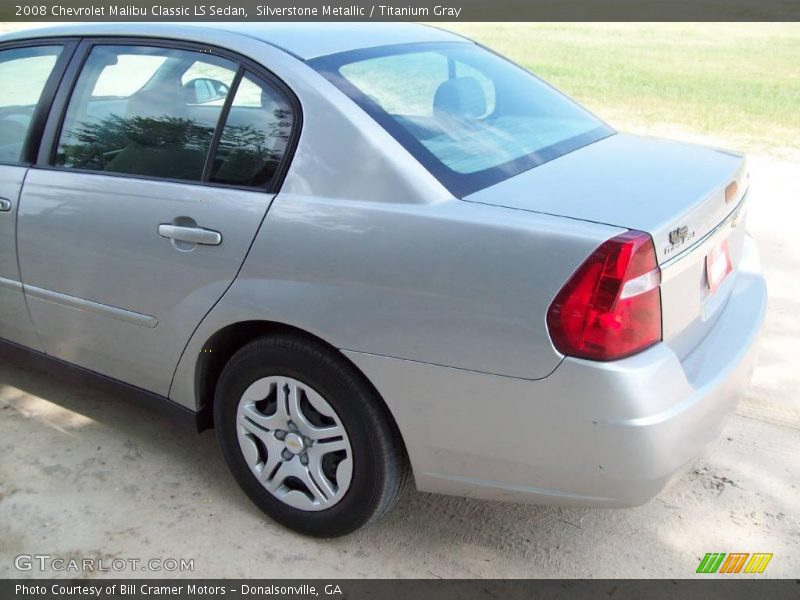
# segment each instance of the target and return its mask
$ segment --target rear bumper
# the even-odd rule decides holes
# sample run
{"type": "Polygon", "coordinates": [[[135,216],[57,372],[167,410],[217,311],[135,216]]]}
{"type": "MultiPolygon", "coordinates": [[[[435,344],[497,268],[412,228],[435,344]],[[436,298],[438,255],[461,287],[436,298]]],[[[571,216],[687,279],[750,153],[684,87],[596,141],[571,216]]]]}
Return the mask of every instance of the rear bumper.
{"type": "Polygon", "coordinates": [[[498,500],[603,506],[628,506],[643,503],[659,493],[675,475],[689,465],[719,434],[750,377],[756,360],[757,339],[766,307],[766,289],[753,240],[748,237],[731,296],[713,329],[683,361],[663,342],[636,356],[605,364],[567,357],[551,375],[541,380],[521,380],[351,352],[346,353],[365,372],[385,399],[402,430],[419,490],[498,500]]]}

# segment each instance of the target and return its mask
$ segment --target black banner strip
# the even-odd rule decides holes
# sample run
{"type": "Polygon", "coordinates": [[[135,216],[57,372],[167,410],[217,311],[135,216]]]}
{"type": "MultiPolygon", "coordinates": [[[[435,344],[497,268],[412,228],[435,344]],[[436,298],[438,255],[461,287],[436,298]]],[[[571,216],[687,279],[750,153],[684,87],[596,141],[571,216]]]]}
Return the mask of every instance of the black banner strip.
{"type": "Polygon", "coordinates": [[[676,598],[697,598],[726,600],[787,598],[798,597],[800,582],[793,580],[766,580],[746,579],[733,576],[726,579],[700,580],[394,580],[190,580],[173,579],[157,580],[112,579],[106,580],[0,580],[0,597],[4,600],[20,599],[35,600],[139,600],[198,600],[283,598],[349,600],[371,599],[378,600],[451,600],[494,599],[511,600],[537,598],[545,599],[574,600],[586,598],[620,599],[662,598],[666,600],[676,598]]]}
{"type": "Polygon", "coordinates": [[[306,0],[227,0],[204,2],[172,0],[0,0],[0,20],[23,22],[82,21],[416,21],[518,21],[766,21],[800,21],[800,0],[440,0],[401,0],[394,2],[383,0],[372,1],[354,0],[330,3],[306,0]]]}

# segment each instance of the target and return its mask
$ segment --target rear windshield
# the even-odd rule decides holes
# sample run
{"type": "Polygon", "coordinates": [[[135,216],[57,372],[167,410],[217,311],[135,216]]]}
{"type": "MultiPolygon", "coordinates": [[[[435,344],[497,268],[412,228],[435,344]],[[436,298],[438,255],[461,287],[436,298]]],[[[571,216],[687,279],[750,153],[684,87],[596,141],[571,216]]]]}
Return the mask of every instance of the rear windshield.
{"type": "Polygon", "coordinates": [[[613,134],[613,130],[568,98],[520,67],[477,45],[457,42],[412,44],[364,49],[327,56],[310,61],[311,65],[355,101],[392,135],[456,196],[467,195],[613,134]]]}

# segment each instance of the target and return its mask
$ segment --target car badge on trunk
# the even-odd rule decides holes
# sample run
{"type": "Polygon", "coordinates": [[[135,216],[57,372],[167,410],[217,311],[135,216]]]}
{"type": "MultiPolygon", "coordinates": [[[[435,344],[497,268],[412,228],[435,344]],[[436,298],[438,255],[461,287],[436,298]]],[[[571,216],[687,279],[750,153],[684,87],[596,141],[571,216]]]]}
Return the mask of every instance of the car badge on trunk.
{"type": "Polygon", "coordinates": [[[686,242],[694,238],[696,232],[688,230],[688,226],[681,226],[669,232],[668,239],[669,237],[669,245],[664,250],[664,254],[669,255],[673,253],[686,242]]]}
{"type": "Polygon", "coordinates": [[[669,233],[669,240],[671,245],[683,244],[686,240],[688,235],[688,227],[686,226],[677,228],[669,233]]]}

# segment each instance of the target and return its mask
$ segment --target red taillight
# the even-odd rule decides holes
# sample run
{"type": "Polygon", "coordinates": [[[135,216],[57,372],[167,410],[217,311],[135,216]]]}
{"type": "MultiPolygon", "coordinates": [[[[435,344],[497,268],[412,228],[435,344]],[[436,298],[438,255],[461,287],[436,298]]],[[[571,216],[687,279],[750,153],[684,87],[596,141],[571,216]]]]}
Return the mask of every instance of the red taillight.
{"type": "Polygon", "coordinates": [[[661,322],[660,277],[654,246],[650,236],[644,232],[628,231],[606,241],[593,252],[558,293],[547,312],[547,323],[551,338],[557,350],[564,354],[594,360],[609,361],[632,355],[660,341],[662,336],[661,322]]]}

